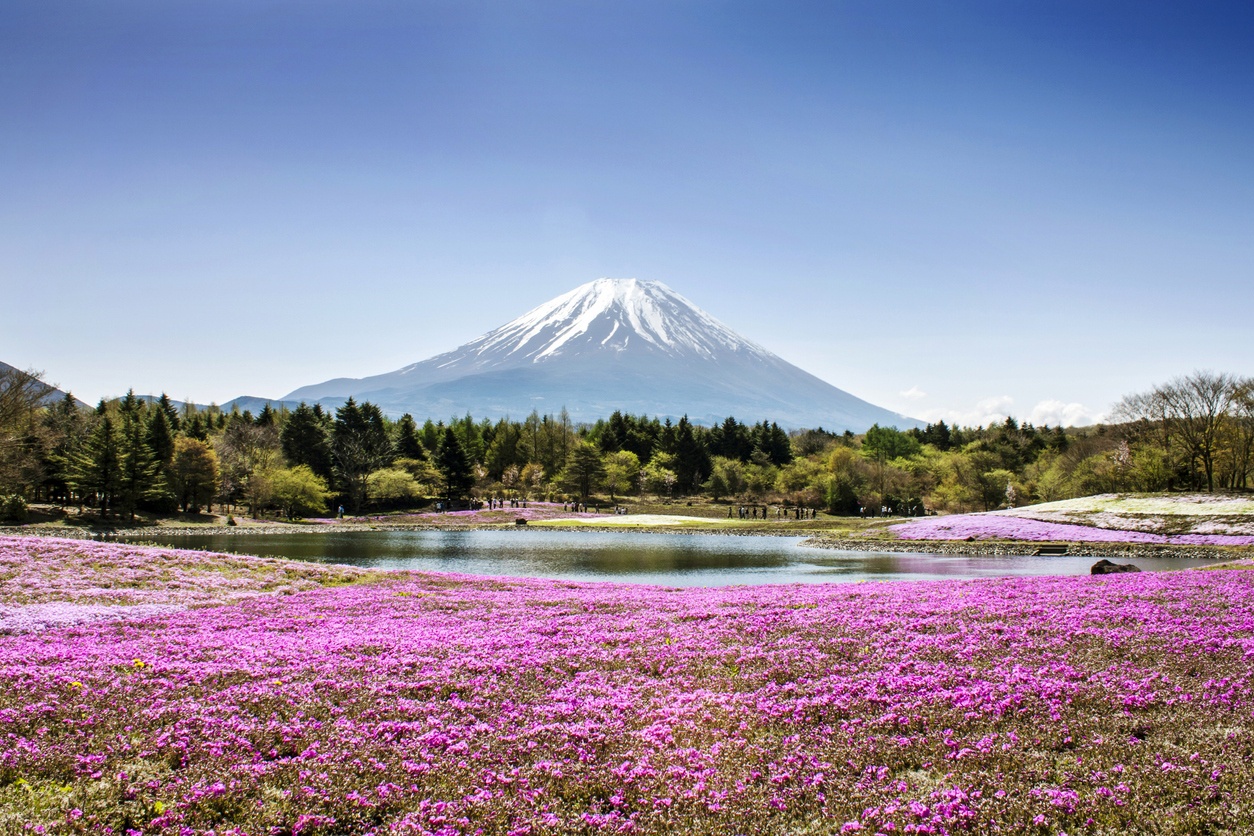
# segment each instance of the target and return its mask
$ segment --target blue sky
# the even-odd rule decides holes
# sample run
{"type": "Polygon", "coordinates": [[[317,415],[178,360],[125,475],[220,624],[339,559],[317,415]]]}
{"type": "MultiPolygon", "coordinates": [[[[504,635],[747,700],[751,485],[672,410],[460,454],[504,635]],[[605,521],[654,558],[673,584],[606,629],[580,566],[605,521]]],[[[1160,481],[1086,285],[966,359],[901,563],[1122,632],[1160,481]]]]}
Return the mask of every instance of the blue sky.
{"type": "Polygon", "coordinates": [[[275,396],[327,378],[382,373],[452,348],[577,285],[604,275],[661,280],[748,337],[853,394],[920,417],[979,422],[1007,412],[1039,422],[1092,419],[1124,394],[1199,368],[1254,375],[1254,7],[1244,4],[1105,2],[542,3],[121,2],[7,2],[0,38],[0,361],[40,370],[87,401],[133,388],[206,402],[245,394],[275,396]]]}

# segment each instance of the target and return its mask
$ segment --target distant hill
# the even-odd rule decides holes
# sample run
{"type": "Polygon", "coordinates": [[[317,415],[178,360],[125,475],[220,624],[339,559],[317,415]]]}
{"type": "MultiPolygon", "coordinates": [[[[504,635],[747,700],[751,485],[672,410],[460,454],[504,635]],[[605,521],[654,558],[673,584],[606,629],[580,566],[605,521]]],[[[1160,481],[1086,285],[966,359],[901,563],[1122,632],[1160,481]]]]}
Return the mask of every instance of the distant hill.
{"type": "MultiPolygon", "coordinates": [[[[299,401],[286,401],[275,399],[250,396],[240,396],[217,406],[220,410],[228,413],[237,407],[240,412],[249,411],[255,414],[261,411],[267,403],[275,410],[285,406],[289,409],[294,409],[299,405],[299,401]]],[[[151,403],[159,400],[159,396],[151,395],[138,395],[137,398],[151,403]]],[[[177,410],[182,410],[186,404],[182,401],[171,399],[171,403],[177,410]]],[[[196,409],[201,410],[205,409],[207,405],[203,404],[192,404],[196,409]]]]}
{"type": "MultiPolygon", "coordinates": [[[[49,392],[43,399],[43,403],[48,404],[63,399],[66,393],[58,388],[51,387],[49,392]]],[[[0,362],[0,372],[13,372],[22,370],[1,361],[0,362]]],[[[74,401],[80,408],[88,405],[74,397],[74,401]]]]}
{"type": "Polygon", "coordinates": [[[333,409],[349,397],[371,401],[391,415],[444,416],[468,412],[477,417],[524,417],[532,411],[555,413],[565,407],[576,422],[608,417],[614,410],[675,418],[684,413],[697,422],[711,424],[731,415],[748,422],[768,418],[784,426],[860,432],[875,424],[903,429],[924,425],[919,421],[864,401],[798,368],[730,329],[660,282],[602,278],[579,287],[454,350],[389,373],[358,379],[342,378],[299,388],[282,400],[317,402],[333,409]]]}

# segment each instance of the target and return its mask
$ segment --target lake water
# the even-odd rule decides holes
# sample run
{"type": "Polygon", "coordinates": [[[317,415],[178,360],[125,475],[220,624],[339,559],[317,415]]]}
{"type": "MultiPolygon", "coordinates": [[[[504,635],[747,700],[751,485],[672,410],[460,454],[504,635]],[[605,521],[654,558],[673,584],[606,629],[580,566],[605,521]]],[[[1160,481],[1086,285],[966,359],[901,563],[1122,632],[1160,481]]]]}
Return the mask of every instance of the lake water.
{"type": "MultiPolygon", "coordinates": [[[[145,536],[133,542],[157,542],[171,547],[230,552],[377,568],[680,586],[718,586],[738,584],[816,583],[1047,575],[1084,575],[1098,558],[1091,556],[1038,557],[1030,556],[961,556],[921,553],[847,552],[801,546],[801,537],[783,537],[581,531],[479,530],[471,531],[354,532],[340,533],[145,536]]],[[[1148,572],[1208,564],[1214,561],[1171,558],[1133,558],[1116,562],[1131,562],[1148,572]]]]}

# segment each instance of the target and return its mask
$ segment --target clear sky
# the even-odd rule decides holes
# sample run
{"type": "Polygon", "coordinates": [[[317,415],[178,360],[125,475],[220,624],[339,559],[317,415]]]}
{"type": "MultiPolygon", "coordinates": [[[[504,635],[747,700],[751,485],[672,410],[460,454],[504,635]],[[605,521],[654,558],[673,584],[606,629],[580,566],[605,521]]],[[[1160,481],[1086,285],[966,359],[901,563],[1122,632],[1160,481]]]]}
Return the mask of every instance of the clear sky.
{"type": "Polygon", "coordinates": [[[981,423],[1006,412],[1038,423],[1091,420],[1124,394],[1199,368],[1254,375],[1254,5],[1168,2],[703,2],[268,2],[257,0],[65,2],[9,0],[0,19],[0,361],[38,369],[88,402],[128,389],[218,403],[242,394],[276,397],[327,378],[382,373],[452,348],[577,285],[604,276],[661,280],[747,337],[857,396],[916,416],[981,423]]]}

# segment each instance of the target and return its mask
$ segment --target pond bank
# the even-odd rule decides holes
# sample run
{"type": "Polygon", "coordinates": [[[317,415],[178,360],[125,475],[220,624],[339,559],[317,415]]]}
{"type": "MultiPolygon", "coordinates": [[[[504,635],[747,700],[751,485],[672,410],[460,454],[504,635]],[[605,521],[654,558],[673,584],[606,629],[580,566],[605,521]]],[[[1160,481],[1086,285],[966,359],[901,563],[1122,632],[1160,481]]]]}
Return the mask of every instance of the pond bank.
{"type": "Polygon", "coordinates": [[[1183,545],[1121,543],[1010,541],[977,540],[973,541],[929,540],[884,540],[830,537],[815,534],[802,542],[804,546],[845,551],[875,551],[901,553],[923,552],[933,554],[978,556],[982,555],[1031,556],[1043,547],[1068,545],[1070,555],[1090,555],[1103,558],[1161,557],[1235,560],[1254,558],[1254,548],[1233,546],[1183,545]]]}
{"type": "Polygon", "coordinates": [[[791,529],[784,525],[738,528],[711,526],[630,527],[624,526],[569,525],[519,526],[481,523],[417,524],[355,523],[321,524],[251,523],[238,526],[151,526],[103,531],[45,527],[0,526],[0,535],[18,535],[88,540],[137,539],[148,537],[213,536],[247,537],[261,535],[328,535],[361,532],[408,532],[533,531],[567,531],[591,534],[613,532],[647,535],[670,534],[735,536],[778,536],[803,537],[802,546],[839,551],[979,556],[1032,556],[1043,546],[1068,545],[1070,555],[1091,555],[1098,558],[1166,557],[1192,559],[1237,560],[1254,558],[1254,547],[1125,543],[1009,541],[900,540],[842,536],[805,529],[791,529]]]}

